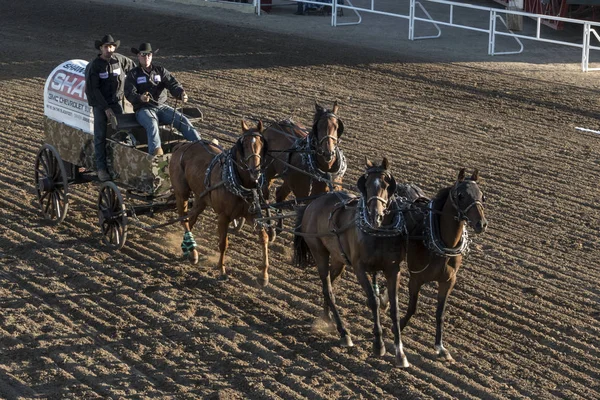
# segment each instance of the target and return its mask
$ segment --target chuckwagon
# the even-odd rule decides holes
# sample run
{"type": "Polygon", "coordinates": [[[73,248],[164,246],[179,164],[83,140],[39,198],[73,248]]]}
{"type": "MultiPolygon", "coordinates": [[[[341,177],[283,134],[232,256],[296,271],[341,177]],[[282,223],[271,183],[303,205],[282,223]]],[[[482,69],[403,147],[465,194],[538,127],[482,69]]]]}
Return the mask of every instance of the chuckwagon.
{"type": "MultiPolygon", "coordinates": [[[[69,186],[94,181],[100,183],[97,201],[98,223],[101,229],[103,242],[113,249],[122,249],[127,237],[128,217],[151,214],[175,208],[174,199],[170,191],[171,185],[168,173],[168,165],[173,147],[185,138],[165,125],[159,129],[165,155],[153,156],[147,153],[147,137],[144,129],[137,122],[132,112],[117,116],[117,128],[109,127],[107,134],[107,158],[113,181],[101,182],[97,179],[94,152],[93,115],[85,97],[85,78],[84,73],[87,62],[80,60],[72,60],[63,63],[54,69],[46,81],[44,92],[44,142],[37,154],[34,169],[37,197],[43,216],[54,223],[61,223],[67,215],[70,200],[69,186]],[[124,199],[138,200],[138,205],[126,207],[124,199]]],[[[193,122],[202,119],[202,113],[196,108],[184,108],[183,113],[193,122]]]]}

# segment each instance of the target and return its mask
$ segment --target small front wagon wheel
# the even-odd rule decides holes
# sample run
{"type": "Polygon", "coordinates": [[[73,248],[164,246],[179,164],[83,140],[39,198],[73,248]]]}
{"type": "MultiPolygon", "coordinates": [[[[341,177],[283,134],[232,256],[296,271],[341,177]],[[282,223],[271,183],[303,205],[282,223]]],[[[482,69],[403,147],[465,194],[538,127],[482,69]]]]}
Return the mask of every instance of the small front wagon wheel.
{"type": "Polygon", "coordinates": [[[99,224],[102,234],[102,241],[113,250],[119,250],[124,246],[127,236],[127,213],[120,190],[113,182],[108,181],[101,184],[98,199],[98,210],[99,224]]]}
{"type": "Polygon", "coordinates": [[[37,198],[43,216],[55,224],[62,222],[66,216],[69,204],[68,179],[65,166],[57,150],[52,146],[48,144],[44,144],[39,151],[36,158],[34,169],[37,198]]]}

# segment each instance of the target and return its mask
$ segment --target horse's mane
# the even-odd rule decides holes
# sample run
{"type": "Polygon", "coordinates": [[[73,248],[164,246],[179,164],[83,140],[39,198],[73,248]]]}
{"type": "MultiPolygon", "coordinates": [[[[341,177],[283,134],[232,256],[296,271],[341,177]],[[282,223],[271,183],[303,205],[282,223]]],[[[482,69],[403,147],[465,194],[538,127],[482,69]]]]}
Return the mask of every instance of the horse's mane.
{"type": "Polygon", "coordinates": [[[441,207],[449,195],[450,191],[452,188],[452,186],[439,190],[432,200],[433,204],[434,209],[441,208],[441,207]]]}

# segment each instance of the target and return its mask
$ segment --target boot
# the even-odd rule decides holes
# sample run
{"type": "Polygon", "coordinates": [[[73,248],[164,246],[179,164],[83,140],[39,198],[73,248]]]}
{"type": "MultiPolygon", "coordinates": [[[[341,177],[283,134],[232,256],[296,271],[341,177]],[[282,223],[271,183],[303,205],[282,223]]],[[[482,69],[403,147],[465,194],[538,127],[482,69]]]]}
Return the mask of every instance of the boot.
{"type": "Polygon", "coordinates": [[[110,175],[106,169],[100,169],[99,171],[98,169],[97,175],[100,181],[104,182],[112,180],[110,175]]]}
{"type": "Polygon", "coordinates": [[[156,156],[162,156],[164,153],[161,147],[159,147],[155,149],[153,155],[156,156]]]}
{"type": "Polygon", "coordinates": [[[111,115],[110,120],[109,118],[109,123],[113,129],[114,130],[116,131],[118,127],[118,121],[116,115],[111,115]]]}

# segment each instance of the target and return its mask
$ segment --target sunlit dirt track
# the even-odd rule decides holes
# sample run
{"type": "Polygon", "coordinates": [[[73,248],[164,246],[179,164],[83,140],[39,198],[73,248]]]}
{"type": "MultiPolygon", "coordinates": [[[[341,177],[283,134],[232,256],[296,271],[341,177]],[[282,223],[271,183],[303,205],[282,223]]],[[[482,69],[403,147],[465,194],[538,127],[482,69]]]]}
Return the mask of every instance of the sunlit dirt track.
{"type": "MultiPolygon", "coordinates": [[[[282,35],[270,37],[266,47],[263,32],[212,22],[184,24],[138,9],[133,19],[127,12],[75,1],[67,10],[64,1],[1,2],[0,114],[0,398],[305,398],[500,399],[535,398],[600,399],[600,285],[600,188],[600,135],[575,131],[575,125],[597,129],[598,77],[573,71],[545,75],[537,70],[502,69],[480,63],[431,63],[391,54],[282,35]],[[388,156],[397,181],[418,183],[429,195],[452,183],[461,167],[479,168],[487,203],[488,232],[475,237],[447,309],[445,343],[457,362],[448,365],[435,359],[435,286],[425,287],[418,312],[402,335],[411,368],[394,368],[390,316],[382,317],[388,354],[381,358],[372,355],[372,322],[364,294],[349,270],[336,288],[337,301],[355,339],[355,348],[340,348],[337,335],[320,331],[316,322],[323,300],[316,270],[302,270],[291,265],[292,236],[284,232],[271,247],[271,283],[263,290],[257,283],[261,254],[251,225],[231,237],[227,263],[232,279],[222,283],[215,268],[217,245],[215,214],[206,212],[195,231],[204,260],[194,267],[180,257],[181,228],[176,224],[150,233],[132,226],[125,249],[112,253],[102,247],[96,212],[97,184],[72,186],[70,213],[58,227],[43,221],[36,203],[32,164],[43,141],[43,85],[53,68],[67,59],[94,57],[93,41],[110,30],[123,41],[121,53],[147,39],[161,47],[155,61],[166,66],[186,87],[192,104],[204,110],[206,124],[200,126],[203,137],[229,138],[209,126],[238,133],[241,116],[270,120],[291,117],[309,126],[315,100],[329,108],[337,98],[346,129],[342,144],[349,166],[345,181],[354,184],[363,168],[365,155],[376,161],[388,156]]],[[[141,218],[144,223],[159,223],[175,217],[175,212],[141,218]]],[[[400,299],[403,312],[407,303],[404,273],[400,299]]]]}

